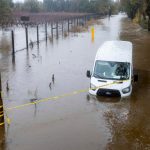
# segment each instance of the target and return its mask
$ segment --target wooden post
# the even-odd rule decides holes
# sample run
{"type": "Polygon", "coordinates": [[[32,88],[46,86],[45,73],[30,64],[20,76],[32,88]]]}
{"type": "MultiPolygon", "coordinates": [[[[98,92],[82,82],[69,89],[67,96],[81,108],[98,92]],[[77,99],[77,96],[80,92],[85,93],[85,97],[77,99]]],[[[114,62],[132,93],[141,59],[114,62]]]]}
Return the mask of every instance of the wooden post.
{"type": "Polygon", "coordinates": [[[47,22],[45,25],[45,36],[47,42],[47,22]]]}
{"type": "Polygon", "coordinates": [[[28,51],[28,29],[29,28],[25,27],[26,39],[26,47],[28,51]]]}
{"type": "Polygon", "coordinates": [[[53,40],[53,21],[51,24],[51,36],[53,40]]]}
{"type": "Polygon", "coordinates": [[[39,28],[37,24],[37,42],[39,45],[39,28]]]}
{"type": "Polygon", "coordinates": [[[56,23],[56,38],[58,39],[59,34],[58,36],[59,33],[58,32],[58,20],[56,23]]]}
{"type": "Polygon", "coordinates": [[[2,127],[3,126],[4,128],[4,116],[3,107],[2,94],[2,88],[1,75],[1,71],[0,74],[0,127],[2,127]]]}
{"type": "Polygon", "coordinates": [[[11,33],[12,41],[12,54],[15,55],[15,50],[14,37],[14,31],[12,29],[11,33]]]}

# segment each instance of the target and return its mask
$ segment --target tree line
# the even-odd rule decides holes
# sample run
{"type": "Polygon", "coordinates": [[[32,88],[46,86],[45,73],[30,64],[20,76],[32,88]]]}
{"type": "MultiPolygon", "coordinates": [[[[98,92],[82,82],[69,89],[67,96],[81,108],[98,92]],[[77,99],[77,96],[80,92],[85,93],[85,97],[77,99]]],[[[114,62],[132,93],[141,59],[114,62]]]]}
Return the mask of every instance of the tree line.
{"type": "Polygon", "coordinates": [[[36,0],[24,0],[24,2],[19,2],[13,3],[13,0],[0,0],[0,23],[7,22],[7,21],[12,19],[12,16],[13,12],[29,12],[33,13],[48,12],[76,12],[95,13],[108,13],[109,9],[112,8],[112,10],[115,10],[115,2],[112,0],[43,0],[43,2],[36,0]]]}
{"type": "Polygon", "coordinates": [[[126,11],[129,17],[129,18],[133,19],[136,15],[138,11],[145,17],[147,15],[149,15],[150,4],[150,0],[120,0],[120,6],[121,10],[126,11]]]}
{"type": "Polygon", "coordinates": [[[107,7],[114,4],[113,3],[112,0],[43,0],[43,2],[39,2],[38,0],[25,0],[25,2],[23,3],[19,3],[19,2],[14,4],[14,9],[17,10],[33,12],[38,12],[42,11],[51,12],[63,12],[61,11],[70,12],[98,12],[102,10],[105,11],[109,8],[107,7]]]}
{"type": "Polygon", "coordinates": [[[146,29],[147,27],[150,32],[150,0],[120,0],[120,10],[127,12],[129,18],[134,19],[136,18],[137,22],[141,24],[142,26],[146,25],[146,29]]]}
{"type": "Polygon", "coordinates": [[[12,10],[11,9],[13,6],[12,0],[0,0],[0,23],[3,24],[1,23],[6,22],[10,20],[11,18],[11,14],[12,10]]]}

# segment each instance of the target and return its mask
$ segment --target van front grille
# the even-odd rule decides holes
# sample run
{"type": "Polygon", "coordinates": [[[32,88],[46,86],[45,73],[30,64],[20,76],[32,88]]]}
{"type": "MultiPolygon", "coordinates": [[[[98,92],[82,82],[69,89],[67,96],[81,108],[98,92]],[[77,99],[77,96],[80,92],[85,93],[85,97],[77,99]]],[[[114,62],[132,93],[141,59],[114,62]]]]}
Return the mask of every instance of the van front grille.
{"type": "Polygon", "coordinates": [[[117,97],[121,96],[120,92],[118,90],[106,89],[100,89],[97,91],[97,95],[100,96],[106,96],[113,97],[117,97]]]}

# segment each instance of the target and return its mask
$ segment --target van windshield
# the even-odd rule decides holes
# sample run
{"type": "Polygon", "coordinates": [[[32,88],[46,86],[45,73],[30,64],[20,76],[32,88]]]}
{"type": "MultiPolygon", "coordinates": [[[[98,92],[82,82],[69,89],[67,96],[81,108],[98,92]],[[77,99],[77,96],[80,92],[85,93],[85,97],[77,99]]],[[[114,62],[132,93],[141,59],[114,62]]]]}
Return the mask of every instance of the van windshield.
{"type": "Polygon", "coordinates": [[[105,79],[120,80],[125,80],[129,79],[130,75],[130,63],[124,62],[117,62],[107,61],[103,61],[97,60],[95,64],[95,66],[93,76],[97,78],[105,79]]]}

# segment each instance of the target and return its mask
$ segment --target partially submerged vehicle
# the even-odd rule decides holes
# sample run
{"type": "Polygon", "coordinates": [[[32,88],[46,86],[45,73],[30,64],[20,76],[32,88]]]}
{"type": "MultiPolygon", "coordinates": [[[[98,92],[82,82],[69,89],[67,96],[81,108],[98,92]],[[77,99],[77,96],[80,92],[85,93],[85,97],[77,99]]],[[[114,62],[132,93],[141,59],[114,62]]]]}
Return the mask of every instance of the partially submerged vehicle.
{"type": "MultiPolygon", "coordinates": [[[[88,71],[87,72],[87,77],[91,78],[89,93],[93,95],[119,96],[123,97],[128,96],[131,94],[132,90],[133,68],[132,55],[132,51],[133,47],[131,42],[125,41],[107,41],[99,48],[96,55],[92,72],[88,71]]],[[[136,75],[135,74],[134,79],[136,81],[138,80],[138,76],[136,75]]]]}

